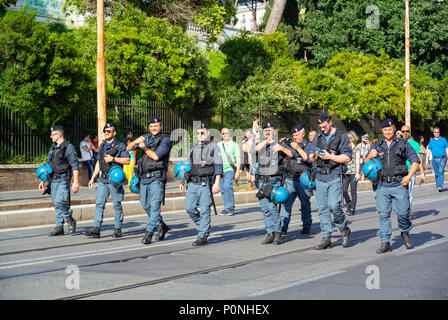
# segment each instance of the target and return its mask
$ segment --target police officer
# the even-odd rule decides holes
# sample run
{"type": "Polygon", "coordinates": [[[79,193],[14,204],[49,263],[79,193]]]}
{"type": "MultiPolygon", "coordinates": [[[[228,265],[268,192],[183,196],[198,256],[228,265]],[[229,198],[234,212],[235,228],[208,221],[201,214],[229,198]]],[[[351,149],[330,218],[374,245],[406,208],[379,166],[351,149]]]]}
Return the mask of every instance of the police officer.
{"type": "MultiPolygon", "coordinates": [[[[213,202],[212,195],[219,192],[220,179],[223,173],[222,160],[222,156],[219,148],[216,143],[209,141],[210,130],[207,125],[202,121],[196,129],[197,140],[193,145],[188,154],[187,160],[190,165],[191,170],[187,176],[187,190],[184,202],[185,209],[197,226],[198,236],[196,241],[191,244],[195,246],[207,245],[210,231],[210,207],[213,202]],[[200,212],[197,208],[199,204],[200,212]]],[[[185,185],[180,183],[180,191],[185,191],[185,185]]]]}
{"type": "Polygon", "coordinates": [[[380,227],[377,233],[381,241],[381,246],[376,252],[380,254],[391,251],[390,240],[392,232],[391,219],[390,217],[392,209],[396,212],[398,221],[398,228],[405,243],[407,249],[411,249],[413,246],[409,233],[412,228],[412,224],[409,216],[409,204],[408,185],[419,166],[420,161],[414,149],[407,140],[396,137],[396,128],[393,120],[389,119],[385,119],[381,123],[383,139],[374,144],[364,162],[365,163],[374,157],[379,160],[382,166],[376,194],[376,206],[380,219],[380,227]],[[408,171],[407,160],[411,163],[411,167],[408,171]]]}
{"type": "Polygon", "coordinates": [[[305,137],[305,130],[301,125],[297,125],[292,130],[293,141],[288,145],[298,153],[298,156],[293,158],[288,158],[284,160],[285,178],[285,187],[288,192],[288,202],[283,207],[281,211],[281,220],[282,226],[281,231],[283,235],[287,234],[288,227],[291,217],[292,207],[296,198],[298,197],[301,203],[301,217],[303,228],[300,234],[309,234],[310,232],[312,222],[311,211],[311,206],[310,199],[312,195],[312,189],[305,189],[300,183],[299,179],[301,173],[307,170],[310,172],[311,167],[307,160],[308,160],[308,156],[305,150],[309,149],[305,147],[309,145],[304,137],[305,137]]]}
{"type": "Polygon", "coordinates": [[[342,242],[342,247],[347,247],[349,243],[351,230],[347,227],[346,217],[342,209],[342,175],[343,165],[351,160],[352,152],[347,135],[333,126],[331,115],[323,111],[319,116],[317,120],[318,127],[320,131],[315,137],[309,149],[309,154],[310,160],[316,164],[316,201],[318,208],[322,239],[321,243],[313,247],[317,250],[327,249],[331,247],[331,234],[333,230],[331,218],[331,213],[333,213],[334,222],[341,232],[342,242]]]}
{"type": "Polygon", "coordinates": [[[86,232],[86,235],[93,238],[99,238],[101,226],[103,221],[103,214],[108,197],[111,195],[115,214],[114,231],[113,237],[122,237],[121,228],[123,220],[123,212],[121,202],[124,198],[124,191],[123,184],[117,187],[110,183],[109,171],[112,167],[117,165],[122,166],[130,163],[130,158],[129,154],[126,150],[126,146],[115,138],[116,132],[115,125],[111,122],[107,122],[103,129],[105,139],[99,147],[99,161],[96,163],[94,172],[91,179],[88,184],[89,188],[93,188],[94,181],[99,174],[97,190],[95,191],[96,205],[94,220],[92,229],[86,232]]]}
{"type": "Polygon", "coordinates": [[[137,165],[134,171],[140,182],[140,202],[143,208],[148,215],[149,219],[147,225],[145,234],[142,240],[142,244],[151,244],[153,235],[157,230],[156,239],[160,241],[164,239],[169,228],[163,221],[161,214],[161,203],[164,202],[165,192],[165,186],[167,178],[166,173],[168,169],[169,160],[169,156],[172,146],[169,136],[162,132],[163,126],[160,117],[154,117],[149,122],[149,134],[140,137],[128,145],[126,150],[130,151],[138,147],[142,149],[144,153],[137,163],[137,165]]]}
{"type": "MultiPolygon", "coordinates": [[[[56,125],[51,128],[51,138],[53,143],[49,151],[47,161],[53,171],[48,178],[50,183],[47,187],[51,190],[51,195],[55,210],[55,216],[56,226],[54,230],[47,235],[54,236],[64,235],[64,230],[63,225],[65,220],[69,226],[69,233],[72,234],[76,231],[76,221],[72,216],[72,211],[70,208],[70,197],[69,182],[73,174],[72,192],[77,193],[79,190],[79,164],[75,148],[71,143],[64,139],[64,128],[60,125],[56,125]]],[[[42,180],[39,185],[39,190],[43,191],[47,188],[42,180]]]]}
{"type": "Polygon", "coordinates": [[[256,184],[259,191],[257,195],[264,219],[264,223],[267,234],[266,238],[262,242],[262,244],[272,244],[277,245],[281,244],[281,228],[282,226],[280,216],[276,204],[271,201],[268,193],[271,186],[280,185],[282,181],[283,169],[283,162],[285,158],[297,156],[296,152],[286,145],[282,143],[278,143],[275,130],[275,124],[271,122],[267,122],[263,127],[263,134],[265,139],[256,145],[255,150],[258,154],[259,171],[256,177],[256,184]]]}

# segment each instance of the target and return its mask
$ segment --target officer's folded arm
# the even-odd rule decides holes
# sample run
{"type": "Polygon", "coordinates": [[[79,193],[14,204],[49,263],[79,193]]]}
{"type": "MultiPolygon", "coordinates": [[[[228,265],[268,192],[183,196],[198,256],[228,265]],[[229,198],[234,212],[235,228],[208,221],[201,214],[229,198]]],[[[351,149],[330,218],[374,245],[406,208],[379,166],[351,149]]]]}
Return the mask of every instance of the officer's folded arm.
{"type": "Polygon", "coordinates": [[[113,157],[113,161],[115,161],[117,163],[124,165],[129,165],[130,163],[130,157],[113,157]]]}

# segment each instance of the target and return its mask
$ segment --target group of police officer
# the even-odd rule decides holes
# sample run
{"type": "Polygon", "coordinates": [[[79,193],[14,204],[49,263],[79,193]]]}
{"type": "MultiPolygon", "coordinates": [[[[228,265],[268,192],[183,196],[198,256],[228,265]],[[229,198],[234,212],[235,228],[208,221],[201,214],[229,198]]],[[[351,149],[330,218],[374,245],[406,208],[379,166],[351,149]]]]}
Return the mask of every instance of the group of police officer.
{"type": "MultiPolygon", "coordinates": [[[[342,208],[342,177],[345,163],[351,162],[352,152],[347,135],[334,126],[330,115],[324,111],[317,119],[318,133],[310,143],[305,140],[305,129],[299,124],[292,129],[292,140],[278,139],[275,123],[268,122],[263,125],[264,138],[254,146],[257,154],[256,177],[257,193],[267,235],[262,244],[281,244],[283,235],[287,234],[293,204],[297,196],[301,203],[302,234],[309,234],[312,225],[310,198],[315,190],[322,240],[314,248],[318,250],[331,248],[331,235],[333,231],[331,213],[336,227],[340,230],[343,247],[349,247],[351,231],[342,208]]],[[[161,205],[164,201],[170,150],[172,146],[169,136],[164,133],[161,118],[155,117],[149,121],[149,133],[136,139],[126,147],[115,138],[117,132],[113,123],[108,122],[103,129],[105,140],[99,147],[99,158],[88,187],[94,188],[94,180],[99,176],[96,191],[96,209],[92,228],[84,234],[90,237],[99,239],[106,199],[111,195],[115,214],[114,237],[121,237],[123,214],[121,203],[124,197],[123,183],[114,183],[115,175],[113,169],[129,163],[129,151],[140,148],[144,155],[138,160],[131,183],[131,190],[140,193],[140,204],[149,217],[142,244],[150,244],[155,232],[157,241],[163,240],[169,230],[161,215],[161,205]]],[[[376,205],[380,220],[378,235],[382,243],[377,253],[391,252],[390,240],[392,232],[390,215],[393,208],[397,215],[399,230],[407,248],[413,248],[409,233],[412,227],[409,215],[409,201],[407,187],[420,162],[416,153],[407,141],[396,137],[394,120],[386,119],[381,122],[383,138],[373,145],[364,163],[374,159],[381,163],[376,194],[376,205]],[[410,170],[406,165],[406,159],[412,164],[410,170]]],[[[210,140],[210,129],[202,121],[195,131],[196,139],[180,169],[175,169],[176,176],[183,179],[179,189],[186,192],[184,203],[185,209],[197,227],[197,239],[191,244],[196,247],[207,245],[211,227],[210,207],[214,204],[212,195],[220,192],[220,180],[223,173],[222,156],[218,145],[210,140]]],[[[68,185],[73,175],[72,191],[79,191],[79,170],[75,148],[63,138],[63,127],[56,126],[51,129],[52,145],[45,166],[50,168],[46,180],[54,203],[56,216],[56,227],[48,236],[64,235],[64,218],[69,226],[69,233],[73,234],[76,229],[76,222],[71,213],[69,200],[70,192],[68,185]]],[[[39,188],[44,191],[46,183],[40,182],[39,188]]]]}

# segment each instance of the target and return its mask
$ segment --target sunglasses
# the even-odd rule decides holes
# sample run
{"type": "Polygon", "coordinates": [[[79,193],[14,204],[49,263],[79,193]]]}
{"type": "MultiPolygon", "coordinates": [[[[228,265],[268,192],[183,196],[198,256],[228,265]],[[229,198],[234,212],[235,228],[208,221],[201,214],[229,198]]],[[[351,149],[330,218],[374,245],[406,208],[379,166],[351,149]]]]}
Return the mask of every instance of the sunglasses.
{"type": "Polygon", "coordinates": [[[103,133],[111,133],[114,131],[112,130],[103,130],[103,133]]]}
{"type": "Polygon", "coordinates": [[[405,133],[410,133],[410,131],[408,130],[403,130],[400,132],[405,133]]]}
{"type": "Polygon", "coordinates": [[[230,133],[226,132],[222,132],[224,133],[221,133],[221,135],[228,135],[230,133]]]}

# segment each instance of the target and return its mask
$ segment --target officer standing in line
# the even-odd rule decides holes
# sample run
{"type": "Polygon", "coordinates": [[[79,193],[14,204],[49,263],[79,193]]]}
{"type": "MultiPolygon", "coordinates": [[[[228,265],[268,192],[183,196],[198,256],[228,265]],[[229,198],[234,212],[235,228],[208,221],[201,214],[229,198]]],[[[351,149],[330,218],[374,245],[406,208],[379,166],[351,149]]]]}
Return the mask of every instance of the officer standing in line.
{"type": "Polygon", "coordinates": [[[351,231],[347,226],[347,222],[346,217],[342,209],[342,165],[351,160],[352,152],[347,135],[335,127],[333,125],[331,116],[328,113],[324,112],[318,116],[317,123],[320,131],[314,139],[308,153],[311,161],[316,163],[317,172],[316,177],[316,201],[318,208],[322,238],[322,242],[314,247],[317,250],[327,249],[331,247],[331,234],[333,230],[331,218],[331,213],[333,213],[334,222],[341,232],[342,242],[342,246],[346,248],[349,244],[351,231]]]}
{"type": "MultiPolygon", "coordinates": [[[[79,164],[75,148],[71,143],[64,139],[64,128],[60,125],[56,125],[51,128],[51,138],[53,142],[48,154],[47,162],[54,172],[46,179],[49,179],[51,194],[55,209],[55,216],[56,226],[54,230],[47,235],[54,236],[64,235],[64,231],[63,224],[65,219],[69,226],[69,233],[72,234],[76,231],[76,221],[72,216],[72,211],[70,208],[70,195],[69,184],[72,174],[73,176],[72,191],[76,194],[79,190],[79,164]]],[[[46,187],[43,181],[39,185],[39,190],[44,191],[46,187]]]]}
{"type": "Polygon", "coordinates": [[[142,149],[144,154],[138,161],[134,171],[140,182],[140,202],[143,208],[148,215],[149,219],[146,228],[146,232],[142,241],[143,244],[151,244],[153,235],[157,230],[156,239],[160,241],[164,239],[165,235],[169,228],[163,221],[161,214],[161,205],[165,196],[165,185],[167,178],[167,173],[169,162],[169,157],[172,146],[170,137],[163,133],[163,125],[159,117],[154,117],[149,122],[149,134],[140,137],[128,145],[126,150],[130,151],[138,147],[142,149]]]}
{"type": "Polygon", "coordinates": [[[376,206],[380,219],[380,228],[377,234],[380,238],[381,242],[381,246],[376,252],[380,254],[391,251],[390,240],[392,232],[391,219],[390,217],[392,209],[397,213],[398,227],[407,249],[411,249],[413,245],[408,232],[412,229],[412,223],[408,215],[409,209],[409,202],[408,187],[409,183],[419,167],[420,161],[414,149],[409,142],[404,139],[396,137],[396,128],[392,119],[385,119],[381,123],[383,139],[374,144],[364,162],[365,163],[373,158],[377,158],[380,162],[382,166],[378,187],[376,191],[376,206]],[[406,159],[412,164],[409,171],[406,163],[406,159]]]}
{"type": "Polygon", "coordinates": [[[117,132],[115,126],[112,122],[108,122],[103,129],[105,139],[99,147],[99,161],[97,161],[93,175],[88,184],[89,188],[93,188],[95,178],[99,175],[97,188],[95,193],[96,205],[94,220],[92,229],[86,232],[86,235],[93,238],[99,238],[101,226],[103,221],[103,215],[107,200],[110,194],[112,199],[115,217],[113,238],[122,237],[121,228],[124,216],[121,203],[124,198],[124,190],[123,185],[116,187],[110,182],[109,171],[113,166],[122,166],[130,163],[130,158],[129,154],[126,150],[126,146],[115,138],[117,132]]]}
{"type": "MultiPolygon", "coordinates": [[[[210,215],[210,207],[213,203],[212,196],[220,191],[220,180],[223,174],[222,155],[217,144],[209,141],[210,131],[207,125],[203,121],[196,129],[197,140],[191,148],[188,154],[187,159],[191,169],[186,178],[187,183],[184,205],[187,212],[195,224],[197,225],[198,237],[196,241],[191,244],[195,246],[207,245],[210,231],[211,220],[210,215]],[[200,211],[197,209],[199,204],[200,211]]],[[[180,183],[180,191],[185,191],[185,186],[180,183]]]]}
{"type": "Polygon", "coordinates": [[[312,169],[308,161],[308,156],[306,152],[308,144],[305,138],[305,130],[301,125],[297,125],[291,131],[294,141],[291,142],[289,146],[297,152],[299,156],[292,158],[284,159],[284,167],[286,176],[285,181],[285,187],[288,192],[288,202],[283,207],[281,211],[282,235],[286,235],[291,216],[292,207],[296,198],[298,197],[301,203],[301,217],[303,228],[300,234],[309,234],[310,232],[312,222],[311,211],[311,206],[310,199],[312,195],[312,190],[304,188],[299,181],[300,175],[303,171],[312,169]]]}
{"type": "Polygon", "coordinates": [[[297,152],[283,143],[278,143],[275,134],[275,124],[271,122],[267,122],[263,127],[263,134],[265,139],[256,145],[255,150],[258,154],[259,172],[256,178],[256,185],[259,190],[257,194],[263,215],[264,219],[264,224],[267,232],[267,236],[262,242],[262,244],[272,244],[277,245],[281,244],[281,229],[282,225],[279,213],[276,204],[270,199],[269,195],[266,195],[268,188],[272,186],[281,184],[283,172],[283,162],[286,157],[297,157],[297,152]]]}

